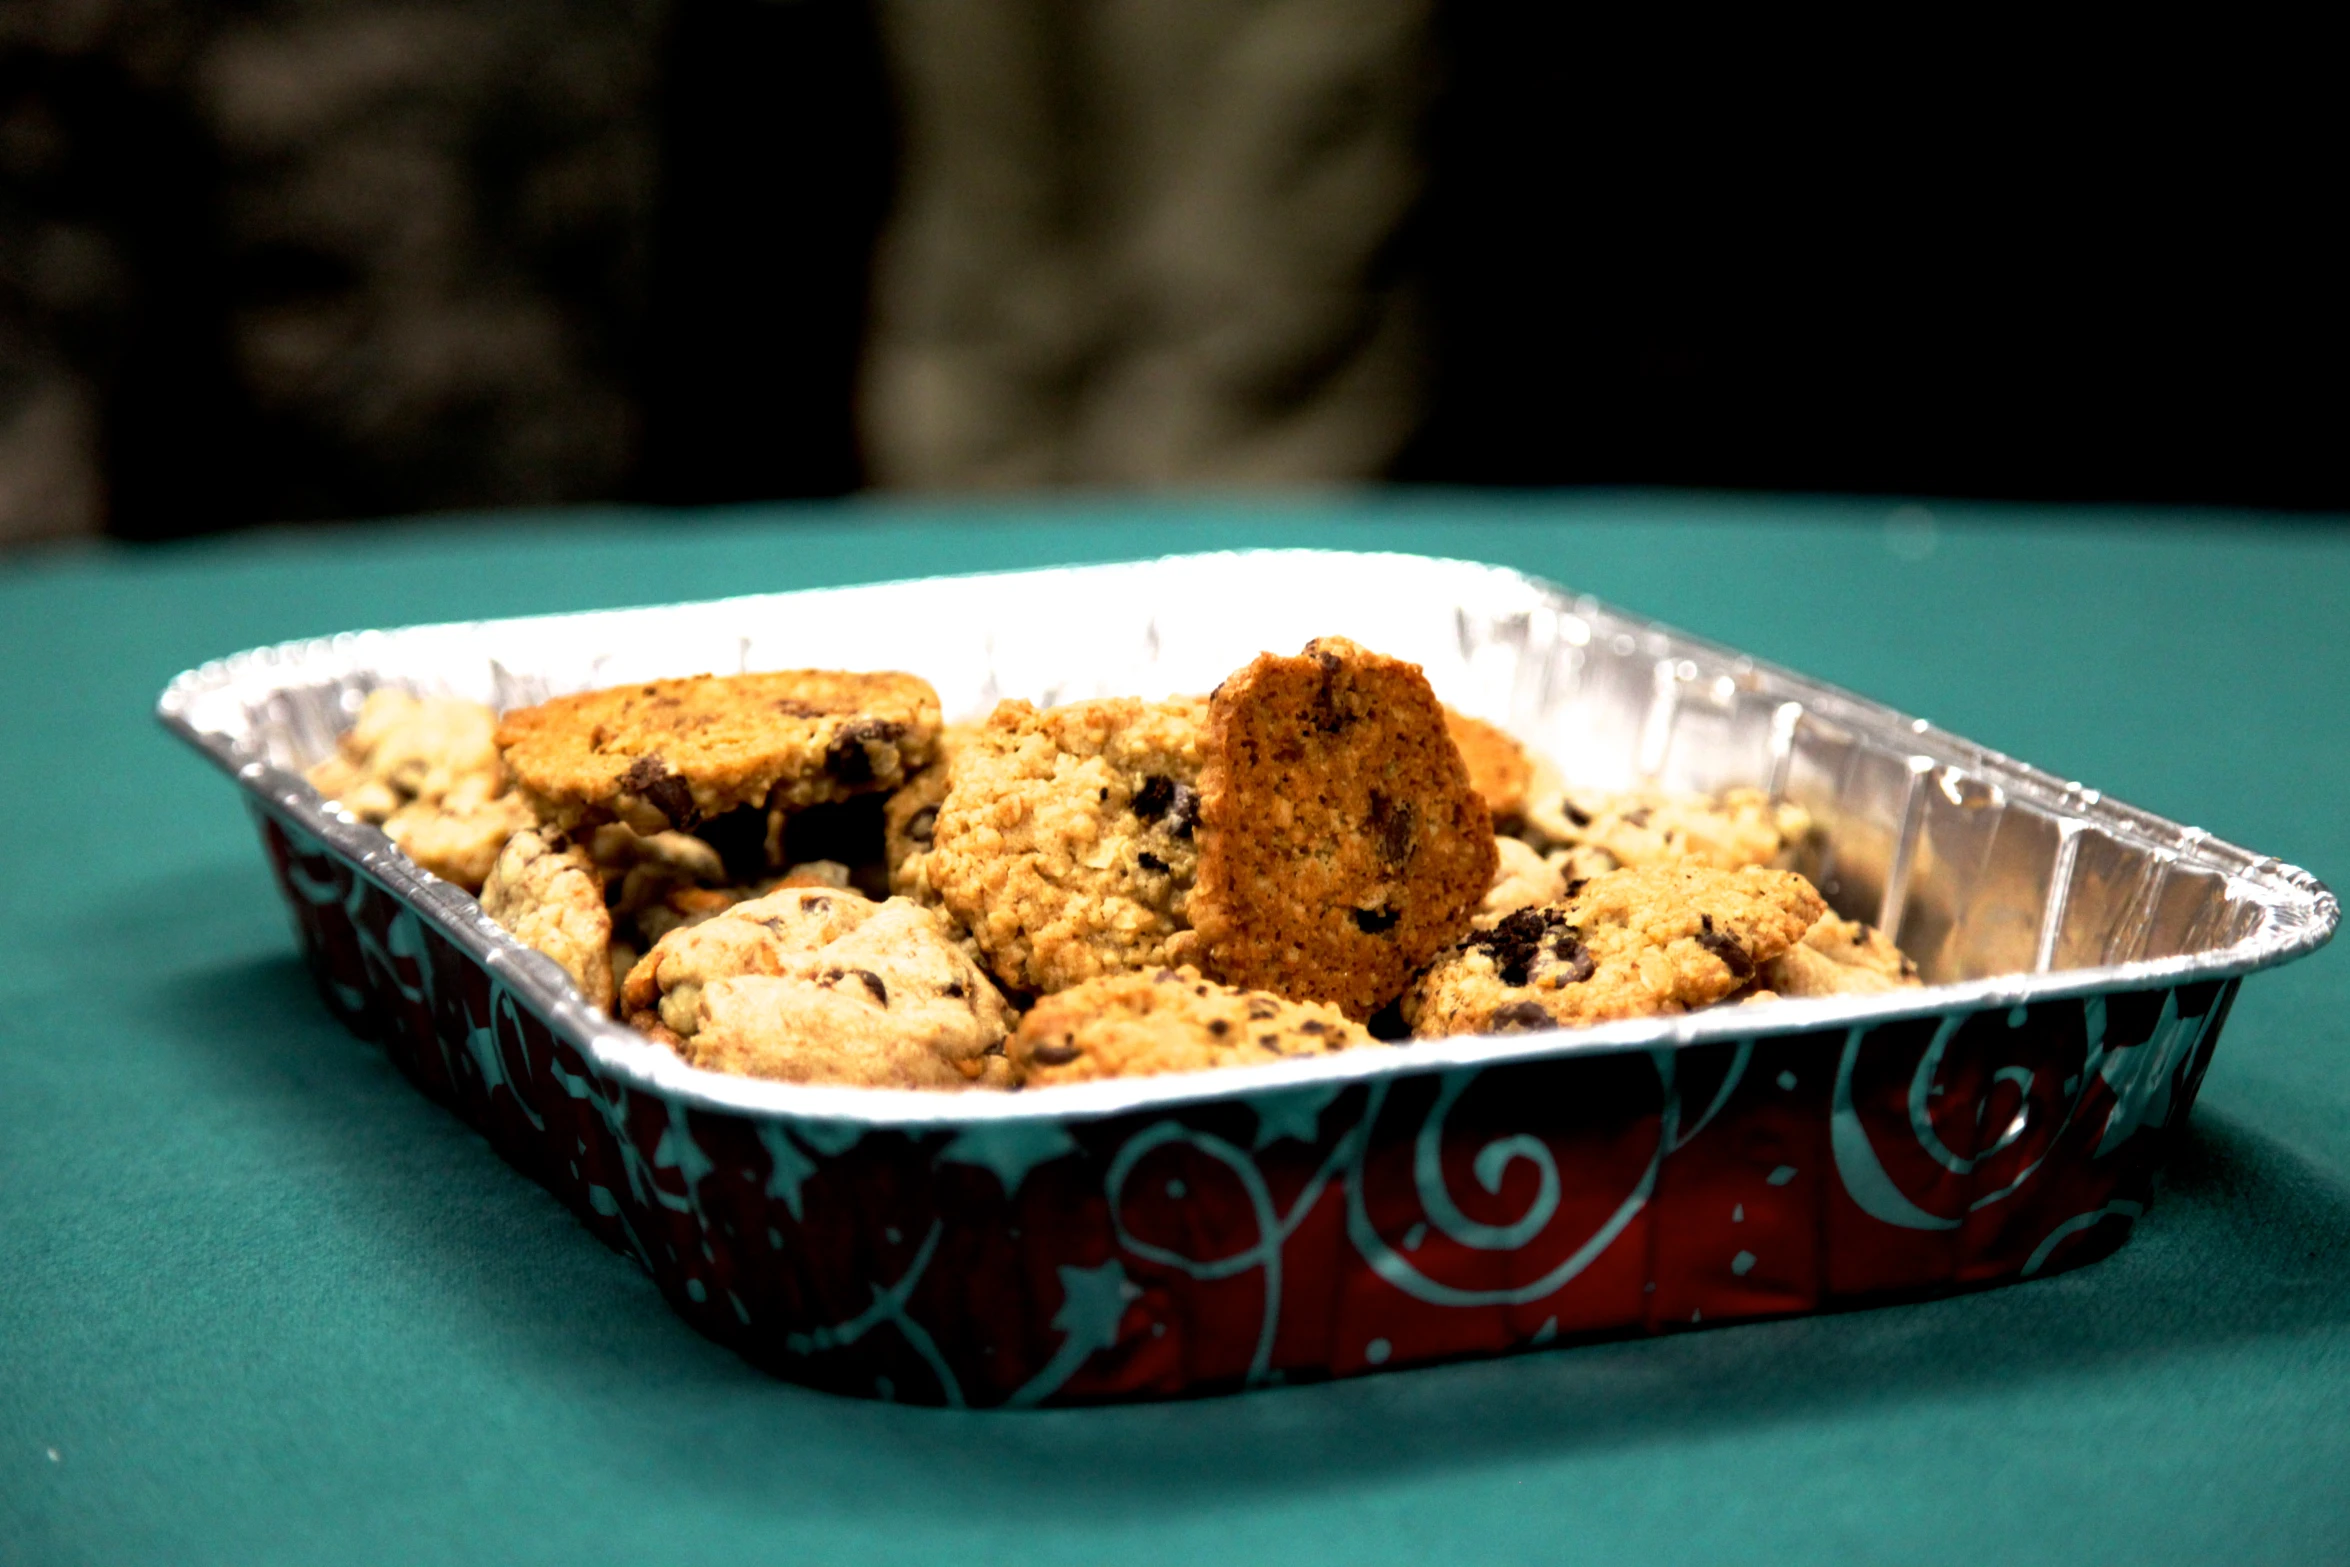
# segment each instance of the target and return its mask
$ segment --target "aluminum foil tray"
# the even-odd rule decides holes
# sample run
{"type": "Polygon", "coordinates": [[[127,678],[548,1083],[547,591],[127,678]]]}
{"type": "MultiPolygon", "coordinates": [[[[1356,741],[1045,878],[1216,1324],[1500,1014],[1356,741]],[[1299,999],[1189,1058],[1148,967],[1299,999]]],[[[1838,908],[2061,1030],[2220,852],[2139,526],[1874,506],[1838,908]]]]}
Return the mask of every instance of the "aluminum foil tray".
{"type": "Polygon", "coordinates": [[[2182,1126],[2241,976],[2319,947],[2338,923],[2337,900],[2309,874],[2101,797],[1863,699],[1498,568],[1407,556],[1271,551],[739,598],[710,603],[353,634],[247,652],[179,676],[160,699],[161,720],[235,777],[254,812],[328,1006],[654,1277],[689,1323],[784,1377],[854,1394],[969,1407],[1146,1398],[1370,1371],[1593,1336],[1650,1332],[1953,1292],[2085,1264],[2124,1240],[2182,1126]],[[1507,1039],[1461,1038],[1253,1068],[992,1096],[806,1087],[705,1074],[584,1005],[561,972],[302,782],[371,687],[387,683],[509,706],[642,677],[813,665],[912,669],[936,684],[949,716],[980,716],[995,702],[1205,690],[1255,654],[1334,632],[1421,663],[1446,701],[1506,725],[1590,784],[1759,785],[1808,807],[1824,831],[1804,868],[1839,911],[1889,928],[1931,983],[1893,996],[1790,1001],[1507,1039]]]}

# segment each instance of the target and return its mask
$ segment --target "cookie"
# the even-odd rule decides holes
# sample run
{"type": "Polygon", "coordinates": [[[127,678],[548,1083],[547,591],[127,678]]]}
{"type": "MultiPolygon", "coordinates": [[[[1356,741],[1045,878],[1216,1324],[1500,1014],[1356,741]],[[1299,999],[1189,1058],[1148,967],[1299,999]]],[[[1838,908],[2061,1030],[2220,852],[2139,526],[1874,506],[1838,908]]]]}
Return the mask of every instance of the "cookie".
{"type": "Polygon", "coordinates": [[[1017,991],[1050,993],[1105,974],[1167,966],[1189,957],[1193,943],[1185,912],[1200,853],[1195,843],[1204,705],[1197,697],[1150,702],[1118,697],[1040,710],[1023,701],[1004,702],[953,760],[951,783],[937,811],[922,876],[945,909],[968,930],[998,980],[1017,991]]]}
{"type": "Polygon", "coordinates": [[[603,876],[587,849],[554,829],[533,827],[516,832],[499,854],[479,897],[484,912],[524,944],[551,957],[569,974],[587,1001],[599,1010],[609,1010],[614,993],[609,951],[613,927],[603,894],[603,876]]]}
{"type": "Polygon", "coordinates": [[[1846,920],[1831,913],[1821,916],[1795,946],[1759,965],[1756,986],[1782,997],[1873,994],[1920,985],[1916,965],[1879,929],[1861,922],[1846,920]]]}
{"type": "Polygon", "coordinates": [[[786,1081],[905,1087],[1008,1086],[1012,1077],[1000,1048],[1013,1019],[1007,1002],[955,942],[936,912],[896,897],[878,905],[851,891],[796,887],[738,904],[717,917],[666,936],[628,973],[621,1002],[629,1021],[701,1068],[786,1081]]]}
{"type": "Polygon", "coordinates": [[[970,746],[981,730],[981,725],[953,723],[943,726],[935,759],[889,796],[884,809],[884,850],[891,892],[929,905],[939,902],[928,878],[928,856],[934,844],[937,813],[946,796],[957,756],[970,746]]]}
{"type": "Polygon", "coordinates": [[[1797,805],[1772,801],[1764,791],[1742,787],[1709,797],[1650,788],[1614,794],[1580,790],[1554,790],[1535,800],[1526,813],[1522,831],[1541,848],[1580,850],[1597,852],[1615,865],[1637,867],[1687,860],[1729,871],[1748,865],[1781,865],[1811,830],[1810,815],[1797,805]]]}
{"type": "Polygon", "coordinates": [[[1498,865],[1495,877],[1482,902],[1473,922],[1487,927],[1512,912],[1557,901],[1566,894],[1566,879],[1559,868],[1516,837],[1496,837],[1498,865]]]}
{"type": "Polygon", "coordinates": [[[1262,1063],[1286,1057],[1312,1056],[1376,1044],[1369,1033],[1330,1006],[1289,1001],[1267,993],[1213,984],[1189,966],[1100,978],[1041,999],[1022,1020],[1005,1048],[1016,1076],[1029,1087],[1262,1063]]]}
{"type": "Polygon", "coordinates": [[[1533,767],[1527,752],[1511,735],[1490,723],[1458,712],[1448,706],[1443,709],[1446,727],[1467,769],[1472,787],[1478,792],[1496,824],[1513,822],[1524,813],[1533,767]]]}
{"type": "Polygon", "coordinates": [[[561,827],[616,819],[643,833],[689,828],[747,805],[792,811],[898,786],[932,759],[940,725],[937,698],[929,684],[911,675],[808,670],[656,681],[567,696],[506,715],[495,736],[506,766],[541,818],[561,827]]]}
{"type": "Polygon", "coordinates": [[[1511,913],[1489,929],[1473,933],[1418,980],[1403,999],[1402,1014],[1416,1037],[1529,1030],[1680,1013],[1727,999],[1755,981],[1763,966],[1793,947],[1826,909],[1811,884],[1795,873],[1751,867],[1732,872],[1685,861],[1657,867],[1620,869],[1597,876],[1561,902],[1511,913]]]}
{"type": "Polygon", "coordinates": [[[472,891],[479,890],[507,839],[534,819],[526,803],[509,791],[494,743],[496,717],[487,706],[454,698],[420,698],[390,687],[369,693],[351,729],[338,739],[336,754],[312,769],[307,778],[319,792],[362,820],[379,825],[401,851],[427,871],[472,891]]]}
{"type": "Polygon", "coordinates": [[[1488,813],[1446,728],[1443,713],[1419,667],[1326,637],[1292,658],[1265,654],[1226,680],[1212,696],[1199,790],[1198,875],[1187,908],[1209,973],[1226,982],[1331,1004],[1360,1021],[1400,993],[1414,972],[1463,935],[1494,877],[1498,858],[1488,813]]]}

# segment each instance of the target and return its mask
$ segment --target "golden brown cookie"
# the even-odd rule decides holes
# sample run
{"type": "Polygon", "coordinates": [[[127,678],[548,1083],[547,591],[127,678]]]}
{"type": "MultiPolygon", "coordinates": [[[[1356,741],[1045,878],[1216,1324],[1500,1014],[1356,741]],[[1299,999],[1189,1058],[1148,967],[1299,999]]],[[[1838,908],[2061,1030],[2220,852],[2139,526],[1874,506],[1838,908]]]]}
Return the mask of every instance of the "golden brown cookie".
{"type": "Polygon", "coordinates": [[[1377,1043],[1362,1027],[1326,1005],[1294,1002],[1266,993],[1213,984],[1189,966],[1100,978],[1042,999],[1024,1018],[1006,1046],[1016,1077],[1030,1087],[1126,1076],[1137,1076],[1263,1063],[1285,1057],[1318,1055],[1377,1043]]]}
{"type": "Polygon", "coordinates": [[[1184,912],[1199,856],[1194,840],[1204,705],[1197,697],[1148,702],[1120,697],[1039,710],[1025,702],[1004,702],[954,760],[952,782],[936,813],[923,875],[946,910],[967,929],[999,981],[1019,991],[1052,992],[1104,974],[1163,966],[1183,960],[1193,948],[1184,912]]]}
{"type": "Polygon", "coordinates": [[[1477,791],[1497,825],[1513,822],[1524,813],[1533,768],[1528,754],[1515,738],[1491,723],[1457,712],[1448,706],[1444,708],[1444,723],[1467,769],[1472,787],[1477,791]]]}
{"type": "Polygon", "coordinates": [[[628,1020],[699,1067],[786,1081],[906,1087],[1008,1086],[1011,1074],[1000,1049],[1013,1017],[1001,995],[959,947],[937,913],[896,897],[877,905],[853,892],[797,887],[738,904],[717,917],[664,937],[627,975],[621,1003],[628,1020]]]}
{"type": "Polygon", "coordinates": [[[1605,872],[1559,903],[1512,913],[1493,927],[1471,935],[1421,977],[1404,999],[1403,1015],[1417,1037],[1527,1030],[1680,1013],[1726,999],[1755,981],[1762,967],[1801,940],[1826,907],[1810,884],[1795,873],[1751,867],[1732,872],[1681,861],[1666,866],[1605,872]]]}
{"type": "Polygon", "coordinates": [[[1873,994],[1920,985],[1916,965],[1878,928],[1829,913],[1820,917],[1797,944],[1760,965],[1756,985],[1785,998],[1851,994],[1873,994]]]}
{"type": "Polygon", "coordinates": [[[1684,859],[1730,871],[1747,865],[1780,865],[1810,831],[1810,815],[1797,805],[1773,801],[1761,790],[1739,787],[1711,797],[1649,788],[1613,794],[1571,789],[1553,791],[1535,800],[1526,811],[1523,832],[1541,848],[1582,850],[1585,869],[1594,863],[1594,851],[1615,865],[1640,867],[1684,859]]]}
{"type": "Polygon", "coordinates": [[[932,759],[940,725],[937,697],[927,682],[908,674],[807,670],[655,681],[568,696],[506,715],[496,734],[507,767],[542,818],[563,827],[615,818],[642,833],[688,828],[746,805],[794,810],[897,787],[932,759]]]}
{"type": "Polygon", "coordinates": [[[1228,982],[1331,1003],[1360,1021],[1400,993],[1414,972],[1463,935],[1494,877],[1498,859],[1488,813],[1446,728],[1443,713],[1418,666],[1370,652],[1342,639],[1324,637],[1293,658],[1262,654],[1213,693],[1201,776],[1198,878],[1187,907],[1209,972],[1228,982]]]}
{"type": "Polygon", "coordinates": [[[484,912],[524,944],[550,956],[568,973],[591,1006],[609,1011],[614,994],[609,951],[613,925],[604,900],[602,874],[586,849],[554,829],[533,827],[515,833],[498,856],[479,897],[484,912]]]}
{"type": "Polygon", "coordinates": [[[381,826],[397,847],[423,868],[470,891],[479,890],[508,837],[533,820],[527,805],[509,792],[493,740],[497,718],[486,705],[452,698],[419,698],[388,686],[369,693],[351,729],[338,738],[336,754],[312,769],[307,778],[319,792],[360,819],[381,826]]]}

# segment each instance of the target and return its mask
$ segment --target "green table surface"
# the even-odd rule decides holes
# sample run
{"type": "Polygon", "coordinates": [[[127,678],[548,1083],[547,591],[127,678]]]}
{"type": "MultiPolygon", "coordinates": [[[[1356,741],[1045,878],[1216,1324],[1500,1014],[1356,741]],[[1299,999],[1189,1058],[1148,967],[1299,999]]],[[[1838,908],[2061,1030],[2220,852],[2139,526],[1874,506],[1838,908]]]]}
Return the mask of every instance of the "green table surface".
{"type": "Polygon", "coordinates": [[[2337,950],[2247,981],[2163,1194],[2122,1252],[2080,1272],[1945,1302],[1613,1343],[1188,1403],[1023,1415],[954,1414],[838,1399],[767,1379],[673,1319],[644,1277],[323,1013],[231,785],[158,729],[150,705],[178,669],[250,645],[362,626],[612,605],[1256,543],[1412,550],[1508,563],[1865,692],[2067,776],[2334,878],[2349,877],[2350,529],[2225,516],[1938,506],[1931,521],[1875,502],[1597,494],[1489,499],[1404,495],[1284,503],[845,506],[457,519],[0,559],[0,1423],[0,1560],[8,1563],[681,1562],[1625,1561],[2350,1561],[2350,962],[2337,950]]]}

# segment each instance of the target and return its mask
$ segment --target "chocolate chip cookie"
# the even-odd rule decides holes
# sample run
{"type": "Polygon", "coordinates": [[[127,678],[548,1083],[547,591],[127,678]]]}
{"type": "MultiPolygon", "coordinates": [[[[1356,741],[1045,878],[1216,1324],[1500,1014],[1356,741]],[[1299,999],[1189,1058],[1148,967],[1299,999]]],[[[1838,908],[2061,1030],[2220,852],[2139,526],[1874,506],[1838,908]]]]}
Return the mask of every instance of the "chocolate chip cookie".
{"type": "Polygon", "coordinates": [[[1846,920],[1830,913],[1819,918],[1798,943],[1760,965],[1755,983],[1762,990],[1787,998],[1855,994],[1872,994],[1920,985],[1916,965],[1879,929],[1861,922],[1846,920]]]}
{"type": "Polygon", "coordinates": [[[1685,861],[1654,867],[1611,871],[1594,878],[1561,902],[1509,914],[1490,929],[1474,932],[1419,979],[1404,997],[1402,1012],[1416,1037],[1522,1031],[1680,1013],[1726,999],[1755,982],[1762,968],[1800,941],[1826,908],[1811,884],[1795,873],[1754,867],[1725,871],[1685,861]]]}
{"type": "Polygon", "coordinates": [[[1448,706],[1444,708],[1445,725],[1466,766],[1472,786],[1483,799],[1494,822],[1506,828],[1524,813],[1533,767],[1528,754],[1515,738],[1493,724],[1456,711],[1448,706]]]}
{"type": "Polygon", "coordinates": [[[470,891],[479,890],[507,839],[534,819],[526,803],[510,791],[493,741],[497,718],[486,705],[452,698],[415,696],[388,686],[369,693],[351,729],[339,737],[336,754],[312,768],[307,778],[318,791],[360,819],[380,826],[401,851],[423,868],[470,891]]]}
{"type": "Polygon", "coordinates": [[[1193,950],[1185,911],[1199,858],[1196,842],[1204,703],[1195,697],[1153,702],[1118,697],[1040,710],[1023,701],[1004,702],[953,760],[951,783],[933,819],[931,848],[920,871],[946,910],[966,927],[998,980],[1017,991],[1053,992],[1108,973],[1168,966],[1193,950]]]}
{"type": "Polygon", "coordinates": [[[1324,637],[1293,658],[1265,654],[1226,680],[1212,696],[1199,786],[1198,875],[1187,907],[1209,973],[1227,982],[1330,1003],[1360,1021],[1400,993],[1414,972],[1461,936],[1493,881],[1498,859],[1490,820],[1420,667],[1324,637]]]}
{"type": "Polygon", "coordinates": [[[1011,1072],[1000,1050],[1013,1016],[1002,996],[956,943],[936,912],[897,897],[878,905],[851,891],[796,887],[741,903],[715,918],[665,936],[626,976],[621,1006],[632,1025],[673,1047],[694,1066],[778,1080],[904,1087],[1009,1086],[1011,1072]]]}
{"type": "Polygon", "coordinates": [[[1042,999],[1024,1018],[1006,1046],[1015,1075],[1030,1087],[1091,1080],[1263,1063],[1286,1057],[1317,1055],[1376,1044],[1365,1030],[1332,1007],[1211,983],[1190,966],[1099,978],[1042,999]]]}
{"type": "Polygon", "coordinates": [[[808,670],[655,681],[568,696],[506,715],[496,733],[505,764],[541,818],[563,828],[616,819],[643,833],[687,829],[748,805],[790,811],[897,787],[933,759],[940,725],[937,697],[928,683],[908,674],[808,670]]]}
{"type": "Polygon", "coordinates": [[[1748,865],[1780,865],[1811,830],[1810,816],[1799,805],[1772,801],[1764,791],[1740,787],[1712,797],[1649,788],[1613,794],[1556,788],[1531,802],[1521,831],[1540,848],[1580,851],[1578,869],[1587,874],[1603,855],[1610,865],[1641,867],[1681,859],[1730,871],[1748,865]]]}
{"type": "Polygon", "coordinates": [[[602,873],[586,848],[552,828],[532,827],[516,832],[500,852],[479,897],[484,913],[526,945],[550,956],[567,972],[589,1003],[600,1010],[610,1010],[614,989],[610,960],[612,921],[604,899],[602,873]]]}

